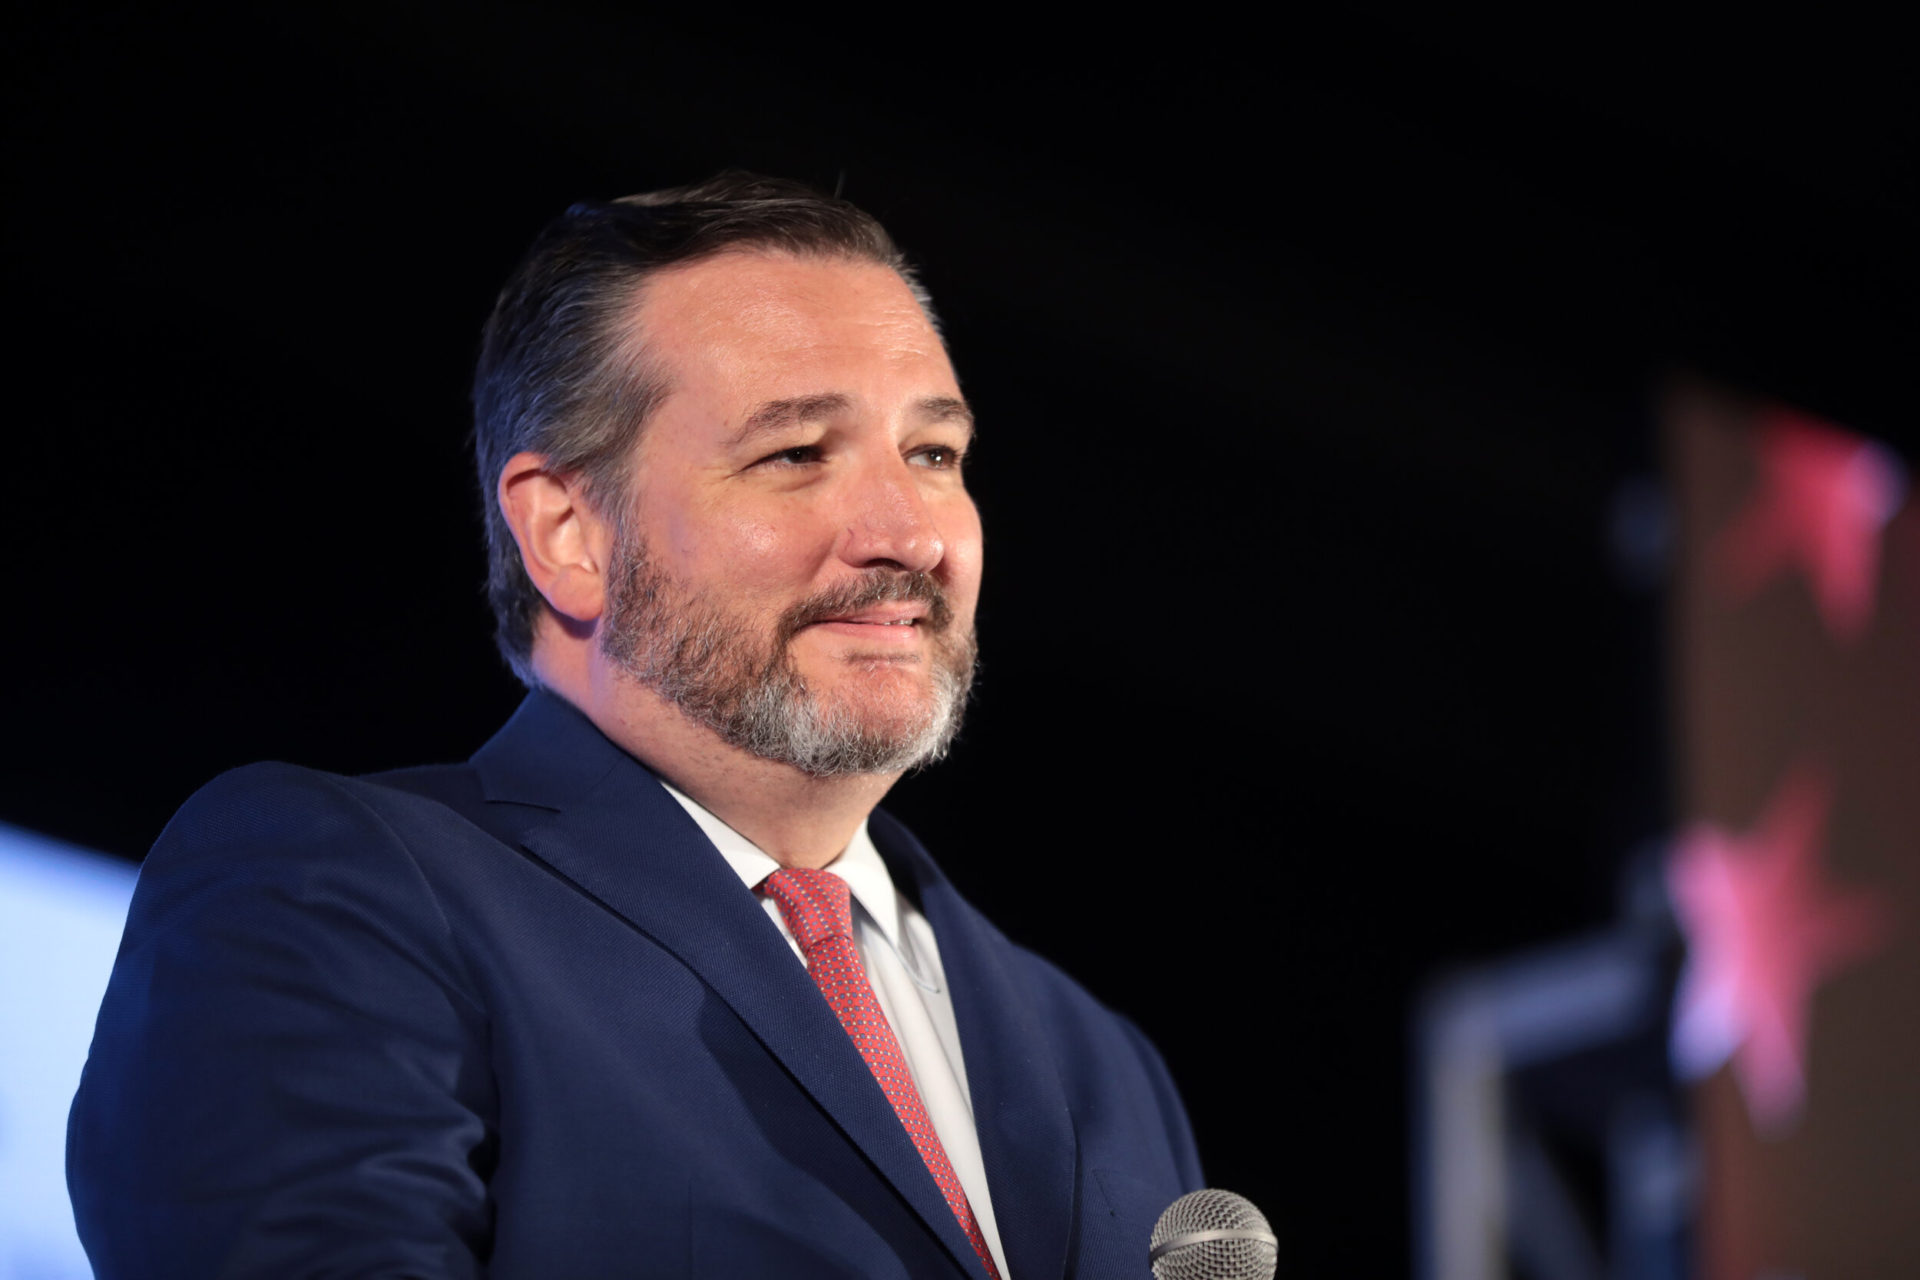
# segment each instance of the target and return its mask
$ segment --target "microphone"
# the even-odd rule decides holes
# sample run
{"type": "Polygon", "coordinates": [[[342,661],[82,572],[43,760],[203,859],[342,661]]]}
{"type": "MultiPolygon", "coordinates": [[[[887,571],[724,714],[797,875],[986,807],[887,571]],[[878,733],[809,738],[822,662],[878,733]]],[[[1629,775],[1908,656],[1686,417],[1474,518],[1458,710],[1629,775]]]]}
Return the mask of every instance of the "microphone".
{"type": "Polygon", "coordinates": [[[1252,1203],[1235,1193],[1205,1188],[1180,1197],[1162,1214],[1151,1235],[1148,1260],[1155,1280],[1273,1280],[1277,1263],[1277,1241],[1266,1219],[1252,1203]]]}

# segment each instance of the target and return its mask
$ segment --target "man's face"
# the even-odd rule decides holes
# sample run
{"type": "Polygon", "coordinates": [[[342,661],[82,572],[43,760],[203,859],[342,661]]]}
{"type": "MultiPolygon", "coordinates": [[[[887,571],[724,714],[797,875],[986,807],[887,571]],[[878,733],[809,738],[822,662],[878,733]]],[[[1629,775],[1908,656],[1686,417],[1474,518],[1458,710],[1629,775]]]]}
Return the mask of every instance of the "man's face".
{"type": "Polygon", "coordinates": [[[956,730],[974,665],[973,625],[983,552],[979,518],[960,474],[972,427],[942,343],[899,276],[876,263],[733,252],[650,278],[636,312],[636,327],[670,388],[642,433],[611,570],[602,648],[619,667],[736,746],[817,775],[896,772],[939,755],[956,730]]]}

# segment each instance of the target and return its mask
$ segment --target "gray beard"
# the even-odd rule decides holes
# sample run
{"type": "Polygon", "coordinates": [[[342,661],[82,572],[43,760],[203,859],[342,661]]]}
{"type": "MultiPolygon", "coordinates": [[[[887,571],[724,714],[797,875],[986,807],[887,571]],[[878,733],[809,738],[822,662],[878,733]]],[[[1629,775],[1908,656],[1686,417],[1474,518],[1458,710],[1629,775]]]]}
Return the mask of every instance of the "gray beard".
{"type": "Polygon", "coordinates": [[[760,645],[756,632],[654,567],[643,543],[622,531],[618,537],[601,642],[603,652],[633,679],[650,688],[731,745],[818,778],[901,772],[941,760],[957,735],[977,662],[973,635],[952,636],[953,617],[942,587],[928,574],[903,570],[871,571],[867,577],[801,601],[780,617],[770,644],[760,645]],[[930,609],[921,623],[934,634],[932,697],[923,705],[875,725],[854,706],[822,705],[792,662],[789,642],[804,626],[880,602],[925,601],[930,609]]]}

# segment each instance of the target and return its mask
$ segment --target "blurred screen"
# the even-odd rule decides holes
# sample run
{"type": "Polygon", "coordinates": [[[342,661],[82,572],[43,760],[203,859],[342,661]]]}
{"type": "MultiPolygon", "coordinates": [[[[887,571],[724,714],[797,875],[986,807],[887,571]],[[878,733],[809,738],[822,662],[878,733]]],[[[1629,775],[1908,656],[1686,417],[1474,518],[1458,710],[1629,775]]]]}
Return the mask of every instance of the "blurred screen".
{"type": "Polygon", "coordinates": [[[1865,435],[1787,406],[1687,384],[1669,398],[1664,421],[1681,547],[1672,619],[1680,829],[1667,876],[1689,952],[1676,997],[1673,1062],[1695,1084],[1694,1113],[1703,1154],[1699,1257],[1707,1280],[1907,1275],[1920,1255],[1920,1021],[1913,1016],[1920,954],[1920,518],[1901,458],[1865,435]]]}
{"type": "Polygon", "coordinates": [[[95,1016],[117,948],[136,873],[132,865],[0,825],[0,1280],[61,1280],[92,1276],[75,1234],[64,1181],[65,1119],[91,1039],[95,1016]]]}

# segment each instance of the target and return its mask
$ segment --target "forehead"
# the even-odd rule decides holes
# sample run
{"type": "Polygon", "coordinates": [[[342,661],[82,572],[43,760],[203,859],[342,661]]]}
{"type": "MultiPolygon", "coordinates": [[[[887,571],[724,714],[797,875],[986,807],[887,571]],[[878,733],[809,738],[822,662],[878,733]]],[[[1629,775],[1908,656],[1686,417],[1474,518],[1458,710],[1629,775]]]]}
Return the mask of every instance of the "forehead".
{"type": "MultiPolygon", "coordinates": [[[[632,335],[676,390],[734,385],[747,394],[772,381],[841,380],[858,375],[911,375],[953,383],[943,343],[904,280],[892,268],[866,261],[755,251],[731,252],[663,271],[649,278],[637,296],[631,316],[632,335]]],[[[860,389],[822,384],[812,390],[824,392],[860,389]]]]}

